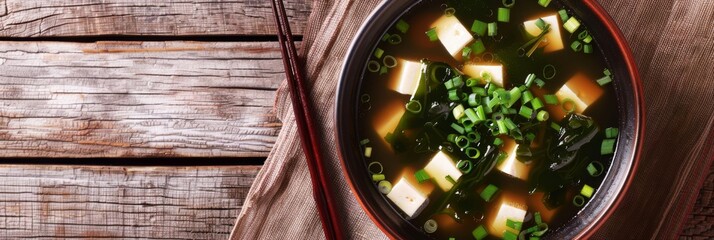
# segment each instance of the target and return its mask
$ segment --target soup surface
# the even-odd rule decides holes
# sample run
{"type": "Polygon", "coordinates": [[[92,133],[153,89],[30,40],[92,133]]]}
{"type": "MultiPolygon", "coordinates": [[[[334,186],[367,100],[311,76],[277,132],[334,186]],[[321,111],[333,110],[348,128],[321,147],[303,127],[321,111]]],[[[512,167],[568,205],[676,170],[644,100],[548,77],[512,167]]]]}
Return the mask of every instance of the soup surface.
{"type": "Polygon", "coordinates": [[[428,236],[439,239],[530,239],[544,237],[575,217],[595,194],[610,166],[617,141],[618,110],[611,77],[597,43],[575,15],[557,1],[536,0],[440,1],[420,2],[394,23],[375,46],[363,74],[357,127],[366,170],[373,176],[371,180],[398,214],[428,236]]]}

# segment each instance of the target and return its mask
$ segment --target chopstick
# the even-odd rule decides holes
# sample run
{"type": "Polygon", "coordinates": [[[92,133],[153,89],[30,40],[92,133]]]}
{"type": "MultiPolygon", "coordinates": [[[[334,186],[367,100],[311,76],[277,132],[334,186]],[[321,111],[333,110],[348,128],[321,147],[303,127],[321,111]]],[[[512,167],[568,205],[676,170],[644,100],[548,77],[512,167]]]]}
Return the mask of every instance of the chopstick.
{"type": "Polygon", "coordinates": [[[329,181],[326,175],[319,147],[321,142],[317,139],[318,135],[315,129],[315,123],[311,115],[311,110],[307,88],[301,69],[293,39],[282,0],[272,0],[272,5],[275,15],[278,28],[278,37],[281,47],[281,51],[282,55],[290,92],[291,100],[299,134],[311,177],[314,198],[316,203],[321,220],[324,233],[327,239],[342,239],[343,235],[340,229],[337,214],[334,206],[334,199],[329,190],[328,185],[329,181]]]}

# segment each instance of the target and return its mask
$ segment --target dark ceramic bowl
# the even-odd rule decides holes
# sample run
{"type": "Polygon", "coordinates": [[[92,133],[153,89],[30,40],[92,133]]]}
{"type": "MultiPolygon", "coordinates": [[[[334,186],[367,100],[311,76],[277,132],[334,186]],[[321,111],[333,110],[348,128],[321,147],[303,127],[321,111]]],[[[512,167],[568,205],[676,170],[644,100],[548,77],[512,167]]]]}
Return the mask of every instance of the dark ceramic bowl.
{"type": "MultiPolygon", "coordinates": [[[[642,134],[644,127],[644,115],[641,83],[634,60],[623,36],[613,21],[595,0],[565,0],[561,3],[578,16],[596,40],[614,75],[614,84],[618,105],[620,136],[612,165],[597,192],[576,218],[564,226],[549,233],[548,237],[554,239],[588,238],[605,222],[616,208],[630,184],[634,174],[640,154],[642,134]]],[[[365,180],[372,178],[366,170],[367,162],[362,157],[360,149],[353,146],[359,146],[356,120],[359,97],[357,90],[371,51],[377,44],[383,33],[406,12],[420,1],[411,0],[386,0],[372,12],[359,31],[347,55],[339,82],[336,113],[336,131],[344,173],[358,201],[377,226],[392,238],[403,239],[426,238],[421,230],[404,220],[379,192],[372,182],[365,180]]]]}

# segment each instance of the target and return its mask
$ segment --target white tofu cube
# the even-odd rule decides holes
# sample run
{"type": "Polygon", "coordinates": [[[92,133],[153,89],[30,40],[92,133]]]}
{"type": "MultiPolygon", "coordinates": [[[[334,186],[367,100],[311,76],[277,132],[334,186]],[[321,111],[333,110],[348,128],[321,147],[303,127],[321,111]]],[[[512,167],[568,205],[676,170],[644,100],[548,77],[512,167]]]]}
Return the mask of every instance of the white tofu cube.
{"type": "Polygon", "coordinates": [[[447,16],[445,15],[441,17],[430,26],[432,28],[436,28],[436,32],[439,40],[449,53],[455,58],[460,59],[462,54],[462,49],[470,44],[474,39],[468,29],[462,25],[460,21],[454,16],[447,16]]]}
{"type": "Polygon", "coordinates": [[[551,117],[557,121],[561,120],[565,115],[562,105],[567,99],[571,100],[575,107],[574,112],[577,113],[582,113],[591,105],[596,101],[604,94],[604,90],[597,84],[595,80],[589,78],[582,73],[578,73],[569,79],[555,94],[559,101],[560,105],[548,107],[551,112],[551,117]]]}
{"type": "MultiPolygon", "coordinates": [[[[550,31],[546,33],[544,41],[540,45],[544,47],[544,53],[548,53],[560,50],[564,48],[564,46],[560,31],[560,27],[559,18],[556,14],[545,17],[540,18],[546,23],[550,24],[550,31]]],[[[531,37],[535,37],[541,34],[543,30],[540,29],[536,24],[538,18],[524,22],[524,29],[531,37]]]]}
{"type": "Polygon", "coordinates": [[[429,175],[443,191],[449,191],[453,187],[453,183],[446,179],[448,175],[455,181],[459,179],[462,175],[461,171],[457,168],[455,162],[447,155],[443,151],[439,151],[430,161],[424,168],[424,169],[429,175]]]}
{"type": "Polygon", "coordinates": [[[405,95],[414,95],[419,85],[419,81],[421,76],[421,62],[410,61],[402,59],[399,59],[398,62],[399,74],[396,78],[392,78],[392,82],[390,85],[390,89],[405,95]]]}
{"type": "Polygon", "coordinates": [[[527,181],[528,179],[531,168],[531,165],[522,162],[517,159],[517,149],[518,145],[512,140],[510,139],[505,141],[502,150],[508,154],[507,158],[502,161],[496,168],[506,174],[522,180],[527,181]]]}
{"type": "Polygon", "coordinates": [[[487,229],[490,234],[497,237],[502,238],[505,231],[509,231],[518,234],[518,230],[510,229],[506,224],[508,219],[519,222],[523,222],[524,219],[527,212],[527,207],[525,199],[514,195],[510,195],[502,193],[496,206],[496,211],[492,213],[490,220],[487,225],[487,229]]]}
{"type": "MultiPolygon", "coordinates": [[[[482,75],[485,73],[489,74],[492,78],[491,81],[497,85],[502,87],[504,85],[503,72],[503,65],[485,64],[481,64],[469,63],[463,66],[463,73],[470,77],[477,78],[482,78],[482,75]]],[[[486,81],[482,79],[481,84],[486,84],[486,81]]]]}
{"type": "Polygon", "coordinates": [[[427,196],[421,192],[411,184],[403,177],[397,182],[397,183],[393,185],[392,190],[387,194],[387,198],[389,199],[409,217],[407,218],[412,218],[416,216],[424,209],[428,202],[427,196]]]}

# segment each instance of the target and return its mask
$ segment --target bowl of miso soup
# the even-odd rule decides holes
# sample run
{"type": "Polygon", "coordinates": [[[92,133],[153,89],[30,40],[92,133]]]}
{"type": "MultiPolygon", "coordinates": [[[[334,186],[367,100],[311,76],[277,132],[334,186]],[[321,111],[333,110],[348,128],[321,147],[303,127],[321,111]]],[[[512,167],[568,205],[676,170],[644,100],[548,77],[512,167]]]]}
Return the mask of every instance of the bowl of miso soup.
{"type": "Polygon", "coordinates": [[[628,188],[637,165],[644,121],[641,85],[633,58],[622,35],[604,10],[593,0],[430,0],[419,1],[393,0],[383,2],[368,18],[357,35],[347,55],[339,84],[336,108],[336,132],[344,173],[357,199],[374,222],[390,237],[400,239],[558,239],[588,238],[607,220],[628,188]]]}

